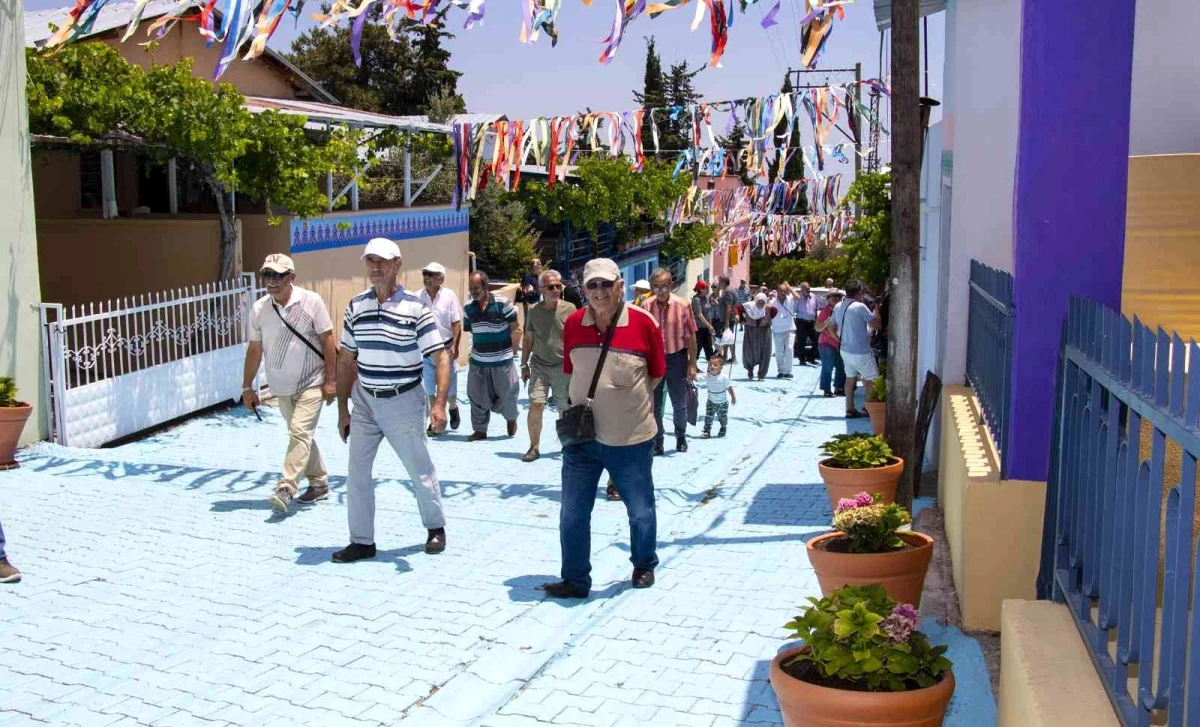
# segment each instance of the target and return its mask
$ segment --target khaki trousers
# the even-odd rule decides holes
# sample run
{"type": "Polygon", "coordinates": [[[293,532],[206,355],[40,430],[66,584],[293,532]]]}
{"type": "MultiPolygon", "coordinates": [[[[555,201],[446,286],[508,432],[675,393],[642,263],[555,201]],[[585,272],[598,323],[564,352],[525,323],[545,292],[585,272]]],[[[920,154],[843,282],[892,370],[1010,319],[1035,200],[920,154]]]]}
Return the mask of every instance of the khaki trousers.
{"type": "Polygon", "coordinates": [[[320,386],[314,386],[291,395],[277,397],[280,409],[288,426],[289,440],[279,485],[287,488],[294,494],[298,491],[298,479],[303,475],[308,479],[310,486],[327,486],[327,470],[313,436],[324,404],[320,386]]]}

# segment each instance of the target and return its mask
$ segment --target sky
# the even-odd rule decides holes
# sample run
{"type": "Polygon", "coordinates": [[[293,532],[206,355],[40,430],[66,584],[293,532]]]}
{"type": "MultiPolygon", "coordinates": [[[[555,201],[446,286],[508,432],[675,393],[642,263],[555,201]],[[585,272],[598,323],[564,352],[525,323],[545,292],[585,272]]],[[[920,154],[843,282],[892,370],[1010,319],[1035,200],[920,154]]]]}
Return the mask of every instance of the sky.
{"type": "MultiPolygon", "coordinates": [[[[573,114],[590,107],[593,111],[623,111],[636,107],[631,91],[642,88],[646,37],[653,35],[665,68],[681,60],[695,66],[707,64],[711,40],[707,15],[695,33],[690,32],[692,5],[665,13],[654,19],[643,15],[629,26],[616,58],[606,66],[597,63],[604,46],[599,42],[611,32],[616,0],[594,0],[589,8],[580,0],[565,0],[557,23],[561,37],[555,48],[544,35],[536,44],[522,44],[519,39],[523,0],[487,0],[485,19],[470,30],[462,30],[465,12],[452,8],[447,21],[456,37],[448,43],[452,55],[451,66],[463,74],[458,85],[470,112],[505,114],[512,119],[573,114]]],[[[720,68],[706,68],[694,81],[707,102],[764,95],[778,91],[787,68],[799,67],[799,30],[796,22],[805,0],[782,0],[777,25],[766,31],[758,25],[762,15],[773,3],[762,0],[736,18],[720,68]]],[[[852,68],[857,61],[863,63],[863,78],[879,78],[880,35],[875,24],[872,0],[860,0],[846,7],[846,20],[836,22],[819,63],[820,68],[852,68]]],[[[930,96],[942,98],[944,12],[929,17],[930,96]]],[[[308,0],[299,28],[289,19],[283,21],[269,44],[277,50],[287,51],[293,38],[316,23],[307,17],[320,8],[318,0],[308,0]]],[[[41,9],[69,5],[64,0],[26,0],[25,9],[41,9]]],[[[853,80],[853,75],[836,77],[835,82],[853,80]]]]}

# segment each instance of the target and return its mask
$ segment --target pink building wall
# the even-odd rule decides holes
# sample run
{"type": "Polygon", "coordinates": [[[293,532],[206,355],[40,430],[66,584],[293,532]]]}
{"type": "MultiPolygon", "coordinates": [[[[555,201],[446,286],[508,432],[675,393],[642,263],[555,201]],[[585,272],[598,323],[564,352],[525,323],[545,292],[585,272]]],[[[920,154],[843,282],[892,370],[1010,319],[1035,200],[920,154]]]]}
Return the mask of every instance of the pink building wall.
{"type": "MultiPolygon", "coordinates": [[[[742,278],[750,282],[749,255],[742,255],[740,250],[736,256],[736,263],[731,266],[729,252],[714,252],[709,255],[708,267],[710,271],[710,282],[714,282],[718,276],[724,275],[729,277],[733,286],[738,286],[742,278]]],[[[736,175],[718,177],[700,176],[699,185],[703,189],[715,189],[722,190],[739,188],[743,186],[741,181],[736,175]]]]}

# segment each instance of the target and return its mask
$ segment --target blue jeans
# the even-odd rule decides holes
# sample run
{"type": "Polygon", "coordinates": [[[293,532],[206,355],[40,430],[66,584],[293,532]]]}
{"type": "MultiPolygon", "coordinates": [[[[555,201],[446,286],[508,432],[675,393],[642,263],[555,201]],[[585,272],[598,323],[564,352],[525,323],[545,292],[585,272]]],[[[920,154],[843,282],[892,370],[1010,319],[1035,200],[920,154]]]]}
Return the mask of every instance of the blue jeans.
{"type": "Polygon", "coordinates": [[[674,434],[677,439],[685,437],[688,423],[687,410],[687,373],[689,358],[686,349],[666,356],[666,375],[659,383],[654,392],[654,413],[658,429],[655,441],[661,447],[664,442],[664,421],[665,398],[669,392],[673,411],[673,422],[674,434]]]}
{"type": "Polygon", "coordinates": [[[825,393],[830,391],[831,373],[835,389],[844,389],[846,376],[843,362],[838,348],[821,344],[819,350],[821,363],[820,380],[820,387],[825,393]]]}
{"type": "Polygon", "coordinates": [[[0,524],[0,560],[6,559],[5,546],[5,539],[2,527],[2,524],[0,524]]]}
{"type": "Polygon", "coordinates": [[[653,439],[640,444],[612,447],[593,441],[567,446],[562,453],[562,497],[560,511],[560,540],[562,556],[561,578],[586,592],[591,587],[590,564],[591,543],[590,522],[602,471],[607,470],[628,512],[631,535],[631,561],[636,569],[654,570],[658,563],[656,552],[656,518],[652,468],[653,439]]]}

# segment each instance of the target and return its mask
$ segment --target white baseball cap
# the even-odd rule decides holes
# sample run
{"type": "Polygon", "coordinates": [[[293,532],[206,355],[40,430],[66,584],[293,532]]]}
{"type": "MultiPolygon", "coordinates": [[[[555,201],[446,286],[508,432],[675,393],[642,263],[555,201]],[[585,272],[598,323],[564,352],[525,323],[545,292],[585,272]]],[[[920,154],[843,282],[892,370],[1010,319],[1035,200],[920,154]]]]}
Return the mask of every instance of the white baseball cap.
{"type": "Polygon", "coordinates": [[[282,254],[271,254],[266,257],[263,264],[260,268],[260,272],[268,270],[278,273],[282,273],[295,272],[295,267],[293,262],[290,257],[282,254]]]}
{"type": "Polygon", "coordinates": [[[613,281],[620,279],[620,269],[611,259],[603,258],[596,258],[586,262],[583,272],[582,279],[585,284],[589,281],[595,279],[599,279],[613,281]]]}
{"type": "Polygon", "coordinates": [[[644,279],[640,279],[634,283],[634,289],[650,290],[651,286],[649,282],[644,279]]]}
{"type": "Polygon", "coordinates": [[[397,259],[401,259],[401,253],[399,247],[391,240],[381,237],[370,239],[361,257],[365,259],[369,255],[373,255],[386,260],[397,259]]]}
{"type": "Polygon", "coordinates": [[[422,269],[423,272],[445,275],[446,271],[445,267],[439,263],[435,262],[431,262],[422,269]]]}

